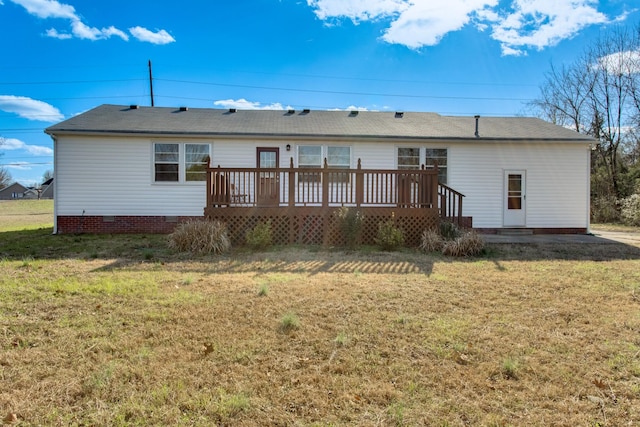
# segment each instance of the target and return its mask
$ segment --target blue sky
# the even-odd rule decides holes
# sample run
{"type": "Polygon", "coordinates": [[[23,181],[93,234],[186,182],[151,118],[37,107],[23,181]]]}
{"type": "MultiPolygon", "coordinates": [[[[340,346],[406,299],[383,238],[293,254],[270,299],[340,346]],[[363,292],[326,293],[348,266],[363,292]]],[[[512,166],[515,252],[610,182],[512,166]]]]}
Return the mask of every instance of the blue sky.
{"type": "Polygon", "coordinates": [[[52,141],[42,131],[48,126],[104,103],[150,105],[148,60],[152,61],[155,106],[181,107],[354,109],[385,111],[426,111],[449,115],[512,116],[526,114],[526,102],[538,96],[539,87],[552,63],[556,66],[572,62],[603,31],[619,25],[632,27],[640,23],[640,7],[635,0],[592,1],[588,0],[239,0],[233,1],[187,0],[182,2],[159,0],[0,0],[1,50],[3,59],[0,69],[0,135],[5,143],[0,148],[0,164],[7,168],[15,181],[30,185],[41,181],[42,174],[53,167],[52,141]]]}

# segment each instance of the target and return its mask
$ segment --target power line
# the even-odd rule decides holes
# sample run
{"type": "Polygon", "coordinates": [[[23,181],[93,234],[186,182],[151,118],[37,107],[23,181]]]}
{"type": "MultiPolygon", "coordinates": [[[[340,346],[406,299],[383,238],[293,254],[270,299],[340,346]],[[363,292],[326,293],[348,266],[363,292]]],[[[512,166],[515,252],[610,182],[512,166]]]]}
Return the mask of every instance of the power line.
{"type": "Polygon", "coordinates": [[[101,83],[126,82],[142,81],[146,81],[146,79],[105,79],[103,80],[86,80],[64,81],[53,81],[19,82],[0,82],[0,85],[40,85],[57,84],[55,85],[64,84],[78,84],[101,83]]]}
{"type": "Polygon", "coordinates": [[[505,101],[532,101],[528,98],[513,98],[491,97],[470,97],[448,96],[426,95],[404,94],[375,93],[371,92],[332,91],[328,90],[309,89],[274,87],[250,85],[226,84],[221,83],[201,82],[183,80],[165,79],[156,79],[154,80],[177,83],[194,84],[225,87],[282,91],[293,92],[319,93],[323,94],[346,95],[369,96],[392,97],[417,98],[424,99],[440,99],[463,100],[482,100],[505,101]]]}

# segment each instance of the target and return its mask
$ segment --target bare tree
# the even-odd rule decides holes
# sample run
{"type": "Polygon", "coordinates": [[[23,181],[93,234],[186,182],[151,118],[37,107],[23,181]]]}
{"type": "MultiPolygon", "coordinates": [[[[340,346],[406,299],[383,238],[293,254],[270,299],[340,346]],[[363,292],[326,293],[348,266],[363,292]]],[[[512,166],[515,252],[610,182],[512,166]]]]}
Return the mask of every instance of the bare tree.
{"type": "MultiPolygon", "coordinates": [[[[10,185],[12,179],[11,175],[8,170],[4,167],[0,166],[0,189],[2,189],[10,185]]],[[[0,137],[0,146],[4,145],[4,138],[0,137]]],[[[5,154],[4,153],[0,153],[0,157],[5,154]]]]}
{"type": "Polygon", "coordinates": [[[53,172],[53,170],[47,170],[43,173],[42,180],[43,183],[54,177],[53,172]]]}
{"type": "Polygon", "coordinates": [[[640,124],[640,26],[634,30],[618,28],[603,36],[591,45],[577,61],[558,70],[552,66],[540,90],[540,97],[531,104],[540,117],[558,124],[592,136],[598,141],[593,164],[594,168],[602,168],[607,178],[606,188],[598,188],[617,198],[624,196],[619,176],[624,168],[620,157],[629,152],[636,151],[638,142],[635,136],[639,134],[640,124]]]}

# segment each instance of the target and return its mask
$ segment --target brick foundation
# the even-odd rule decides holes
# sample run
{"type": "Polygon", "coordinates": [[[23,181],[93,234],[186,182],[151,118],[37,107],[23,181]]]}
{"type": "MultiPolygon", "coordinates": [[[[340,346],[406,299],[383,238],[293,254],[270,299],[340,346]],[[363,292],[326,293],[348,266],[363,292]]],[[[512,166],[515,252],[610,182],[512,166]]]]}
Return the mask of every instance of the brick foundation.
{"type": "Polygon", "coordinates": [[[79,234],[83,233],[96,234],[133,234],[138,233],[161,234],[167,234],[172,232],[177,224],[188,220],[197,219],[203,219],[203,217],[171,216],[57,216],[57,234],[79,234]]]}

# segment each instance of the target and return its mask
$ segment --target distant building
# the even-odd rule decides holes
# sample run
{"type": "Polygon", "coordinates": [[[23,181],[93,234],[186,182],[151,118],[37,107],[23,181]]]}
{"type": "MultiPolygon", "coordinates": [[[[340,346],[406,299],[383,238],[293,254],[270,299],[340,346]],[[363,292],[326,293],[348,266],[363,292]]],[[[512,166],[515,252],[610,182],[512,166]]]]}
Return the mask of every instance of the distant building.
{"type": "Polygon", "coordinates": [[[25,193],[28,189],[28,188],[19,183],[16,182],[0,190],[0,200],[12,200],[21,199],[25,198],[25,193]]]}

